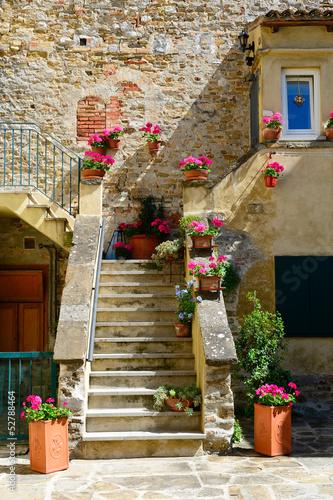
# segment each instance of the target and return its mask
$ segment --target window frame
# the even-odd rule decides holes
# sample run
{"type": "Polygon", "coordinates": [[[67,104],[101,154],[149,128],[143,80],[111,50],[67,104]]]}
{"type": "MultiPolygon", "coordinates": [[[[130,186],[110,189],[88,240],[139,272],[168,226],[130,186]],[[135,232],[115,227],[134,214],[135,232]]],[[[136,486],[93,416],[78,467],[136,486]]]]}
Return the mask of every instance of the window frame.
{"type": "Polygon", "coordinates": [[[282,114],[284,121],[284,125],[281,140],[315,140],[325,137],[320,135],[320,73],[319,69],[309,68],[282,68],[281,94],[282,114]],[[288,102],[287,85],[288,77],[294,77],[297,76],[307,78],[314,83],[310,87],[310,97],[312,94],[312,102],[310,103],[311,129],[288,129],[288,102]]]}

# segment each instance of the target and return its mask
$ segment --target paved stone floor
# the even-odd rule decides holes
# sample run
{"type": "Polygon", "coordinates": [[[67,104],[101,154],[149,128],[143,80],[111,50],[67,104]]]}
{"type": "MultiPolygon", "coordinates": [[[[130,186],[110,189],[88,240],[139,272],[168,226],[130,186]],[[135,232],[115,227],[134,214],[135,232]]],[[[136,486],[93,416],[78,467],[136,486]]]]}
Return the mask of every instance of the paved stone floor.
{"type": "Polygon", "coordinates": [[[234,448],[233,452],[227,456],[210,455],[194,458],[159,458],[115,460],[72,460],[68,470],[46,475],[35,473],[30,470],[28,455],[18,456],[16,465],[17,483],[15,492],[8,491],[8,453],[5,447],[0,447],[0,493],[3,500],[29,499],[38,500],[169,500],[215,499],[244,500],[298,499],[302,500],[333,499],[333,418],[293,418],[293,453],[289,456],[269,458],[253,452],[252,426],[246,426],[246,439],[234,448]]]}

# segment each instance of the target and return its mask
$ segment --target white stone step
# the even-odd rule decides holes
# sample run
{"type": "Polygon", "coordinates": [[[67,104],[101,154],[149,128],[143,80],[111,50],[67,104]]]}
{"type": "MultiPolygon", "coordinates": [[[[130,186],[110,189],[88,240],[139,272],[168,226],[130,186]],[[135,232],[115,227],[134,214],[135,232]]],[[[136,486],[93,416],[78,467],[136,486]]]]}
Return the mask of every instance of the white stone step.
{"type": "Polygon", "coordinates": [[[88,409],[102,409],[100,408],[108,409],[122,409],[126,408],[135,409],[133,408],[140,409],[146,408],[150,410],[153,408],[154,398],[153,399],[154,389],[136,388],[120,388],[104,389],[99,390],[97,389],[88,391],[88,409]]]}
{"type": "Polygon", "coordinates": [[[189,337],[173,337],[162,337],[158,338],[150,337],[137,338],[135,337],[121,338],[117,337],[107,338],[95,338],[94,351],[96,354],[111,353],[109,354],[124,353],[136,353],[140,352],[149,353],[192,353],[192,339],[189,337]]]}
{"type": "Polygon", "coordinates": [[[166,307],[164,308],[157,306],[155,308],[135,307],[118,308],[106,307],[98,307],[97,312],[96,319],[98,323],[101,322],[112,321],[113,318],[120,322],[122,321],[135,322],[155,321],[166,322],[176,321],[175,311],[176,307],[166,307]]]}
{"type": "Polygon", "coordinates": [[[206,435],[200,432],[175,432],[171,433],[167,432],[151,432],[147,431],[143,432],[138,431],[134,432],[88,432],[84,433],[83,437],[83,441],[111,441],[122,440],[130,441],[135,440],[139,441],[146,440],[188,440],[186,439],[195,440],[201,440],[205,439],[206,435]]]}
{"type": "Polygon", "coordinates": [[[94,354],[93,358],[92,367],[92,371],[115,370],[125,371],[132,370],[193,370],[194,364],[194,354],[176,353],[118,353],[116,354],[94,354]]]}
{"type": "Polygon", "coordinates": [[[160,412],[144,408],[125,408],[121,409],[98,409],[88,410],[86,416],[86,432],[115,432],[141,431],[190,432],[200,431],[200,412],[195,412],[190,418],[183,412],[166,411],[160,412]]]}
{"type": "Polygon", "coordinates": [[[102,294],[108,294],[123,295],[132,294],[136,296],[141,296],[141,294],[151,294],[155,295],[162,294],[174,296],[175,290],[175,283],[155,281],[156,282],[126,282],[128,283],[121,282],[117,283],[108,281],[110,282],[100,282],[99,293],[102,294]]]}
{"type": "Polygon", "coordinates": [[[95,338],[104,337],[113,337],[118,336],[122,338],[134,337],[135,336],[139,338],[145,337],[148,335],[155,338],[175,335],[174,318],[173,321],[106,321],[97,321],[96,323],[95,338]]]}
{"type": "Polygon", "coordinates": [[[177,274],[167,275],[162,271],[157,270],[153,269],[153,270],[126,271],[110,270],[102,270],[100,274],[100,280],[101,284],[108,283],[122,283],[120,284],[128,283],[128,284],[133,282],[138,283],[153,283],[155,282],[169,284],[173,284],[182,283],[184,280],[184,274],[177,274]]]}
{"type": "Polygon", "coordinates": [[[120,308],[129,307],[142,307],[140,308],[148,307],[154,305],[161,307],[172,307],[173,309],[177,308],[177,301],[174,294],[165,295],[149,294],[114,294],[98,293],[98,307],[116,307],[120,308]]]}
{"type": "Polygon", "coordinates": [[[178,386],[188,385],[193,382],[195,382],[195,371],[189,370],[131,370],[125,371],[113,370],[104,370],[102,371],[91,371],[90,376],[90,389],[101,388],[131,388],[139,388],[144,387],[148,389],[156,389],[161,385],[168,383],[178,386]]]}

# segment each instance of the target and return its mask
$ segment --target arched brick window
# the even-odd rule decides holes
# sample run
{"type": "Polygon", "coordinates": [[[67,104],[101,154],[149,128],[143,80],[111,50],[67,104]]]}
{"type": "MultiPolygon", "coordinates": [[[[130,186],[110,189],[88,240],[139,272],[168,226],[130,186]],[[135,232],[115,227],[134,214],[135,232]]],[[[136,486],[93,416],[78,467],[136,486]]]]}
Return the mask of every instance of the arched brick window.
{"type": "Polygon", "coordinates": [[[106,108],[104,103],[99,98],[92,96],[88,96],[78,102],[77,111],[77,140],[82,140],[87,141],[93,134],[102,132],[102,130],[106,128],[106,108]]]}

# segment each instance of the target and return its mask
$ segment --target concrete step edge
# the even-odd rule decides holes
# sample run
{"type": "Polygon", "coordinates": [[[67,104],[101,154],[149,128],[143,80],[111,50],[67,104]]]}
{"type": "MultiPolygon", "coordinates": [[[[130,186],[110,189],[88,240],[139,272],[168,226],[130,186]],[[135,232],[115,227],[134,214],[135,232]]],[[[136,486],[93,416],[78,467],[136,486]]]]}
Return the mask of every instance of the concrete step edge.
{"type": "Polygon", "coordinates": [[[108,389],[103,388],[99,389],[88,389],[88,395],[101,396],[151,396],[155,393],[155,389],[139,388],[112,388],[108,389]]]}
{"type": "Polygon", "coordinates": [[[96,322],[96,326],[112,326],[117,327],[122,326],[120,327],[127,326],[132,326],[136,327],[147,326],[174,326],[174,322],[161,322],[157,321],[145,322],[139,322],[141,321],[135,322],[124,322],[121,321],[117,322],[96,322]]]}
{"type": "Polygon", "coordinates": [[[83,441],[106,441],[141,440],[203,440],[207,437],[205,434],[198,432],[191,432],[187,433],[183,432],[165,433],[142,431],[132,432],[85,432],[83,435],[83,441]]]}
{"type": "Polygon", "coordinates": [[[139,299],[146,298],[157,298],[155,299],[171,298],[176,300],[174,295],[170,294],[144,294],[146,293],[138,294],[102,294],[98,293],[98,298],[104,298],[102,299],[110,298],[115,299],[119,299],[136,298],[134,299],[141,298],[139,299]]]}
{"type": "Polygon", "coordinates": [[[106,270],[101,271],[101,274],[118,275],[165,275],[164,271],[161,271],[154,269],[150,270],[130,270],[126,271],[114,270],[110,270],[104,271],[106,270]]]}
{"type": "Polygon", "coordinates": [[[122,283],[116,282],[108,282],[106,283],[100,282],[100,287],[103,286],[125,287],[132,287],[130,286],[139,287],[145,287],[143,286],[150,287],[163,287],[161,286],[168,287],[175,289],[174,288],[175,285],[171,283],[155,282],[146,282],[142,283],[134,282],[126,282],[122,283]]]}
{"type": "Polygon", "coordinates": [[[124,307],[126,308],[120,307],[105,307],[107,308],[98,307],[96,312],[149,312],[174,312],[175,308],[174,307],[170,308],[150,308],[130,307],[124,307]]]}
{"type": "MultiPolygon", "coordinates": [[[[124,408],[116,409],[91,409],[86,411],[86,417],[89,418],[117,417],[169,417],[174,418],[176,417],[187,418],[186,412],[178,412],[170,410],[162,411],[161,412],[147,409],[146,408],[138,409],[131,408],[129,409],[124,408]]],[[[194,412],[193,416],[200,416],[202,412],[194,412]]]]}
{"type": "Polygon", "coordinates": [[[194,355],[189,353],[146,353],[134,354],[128,353],[130,354],[114,353],[110,354],[106,353],[105,354],[94,354],[92,359],[125,359],[123,360],[130,359],[148,359],[152,358],[161,359],[184,359],[182,358],[190,359],[194,359],[194,355]]]}
{"type": "Polygon", "coordinates": [[[95,371],[91,371],[89,376],[102,377],[108,377],[112,376],[121,377],[119,376],[126,377],[144,377],[151,376],[155,377],[162,376],[175,376],[173,377],[182,376],[195,376],[196,372],[194,371],[189,371],[185,370],[181,371],[170,370],[166,371],[162,370],[148,371],[142,371],[136,370],[132,371],[112,370],[106,370],[102,371],[99,370],[95,371]]]}
{"type": "Polygon", "coordinates": [[[143,343],[145,342],[150,343],[150,342],[154,343],[159,342],[157,343],[166,342],[191,342],[193,338],[189,337],[174,337],[176,336],[170,337],[119,337],[101,338],[95,337],[95,343],[143,343]]]}

